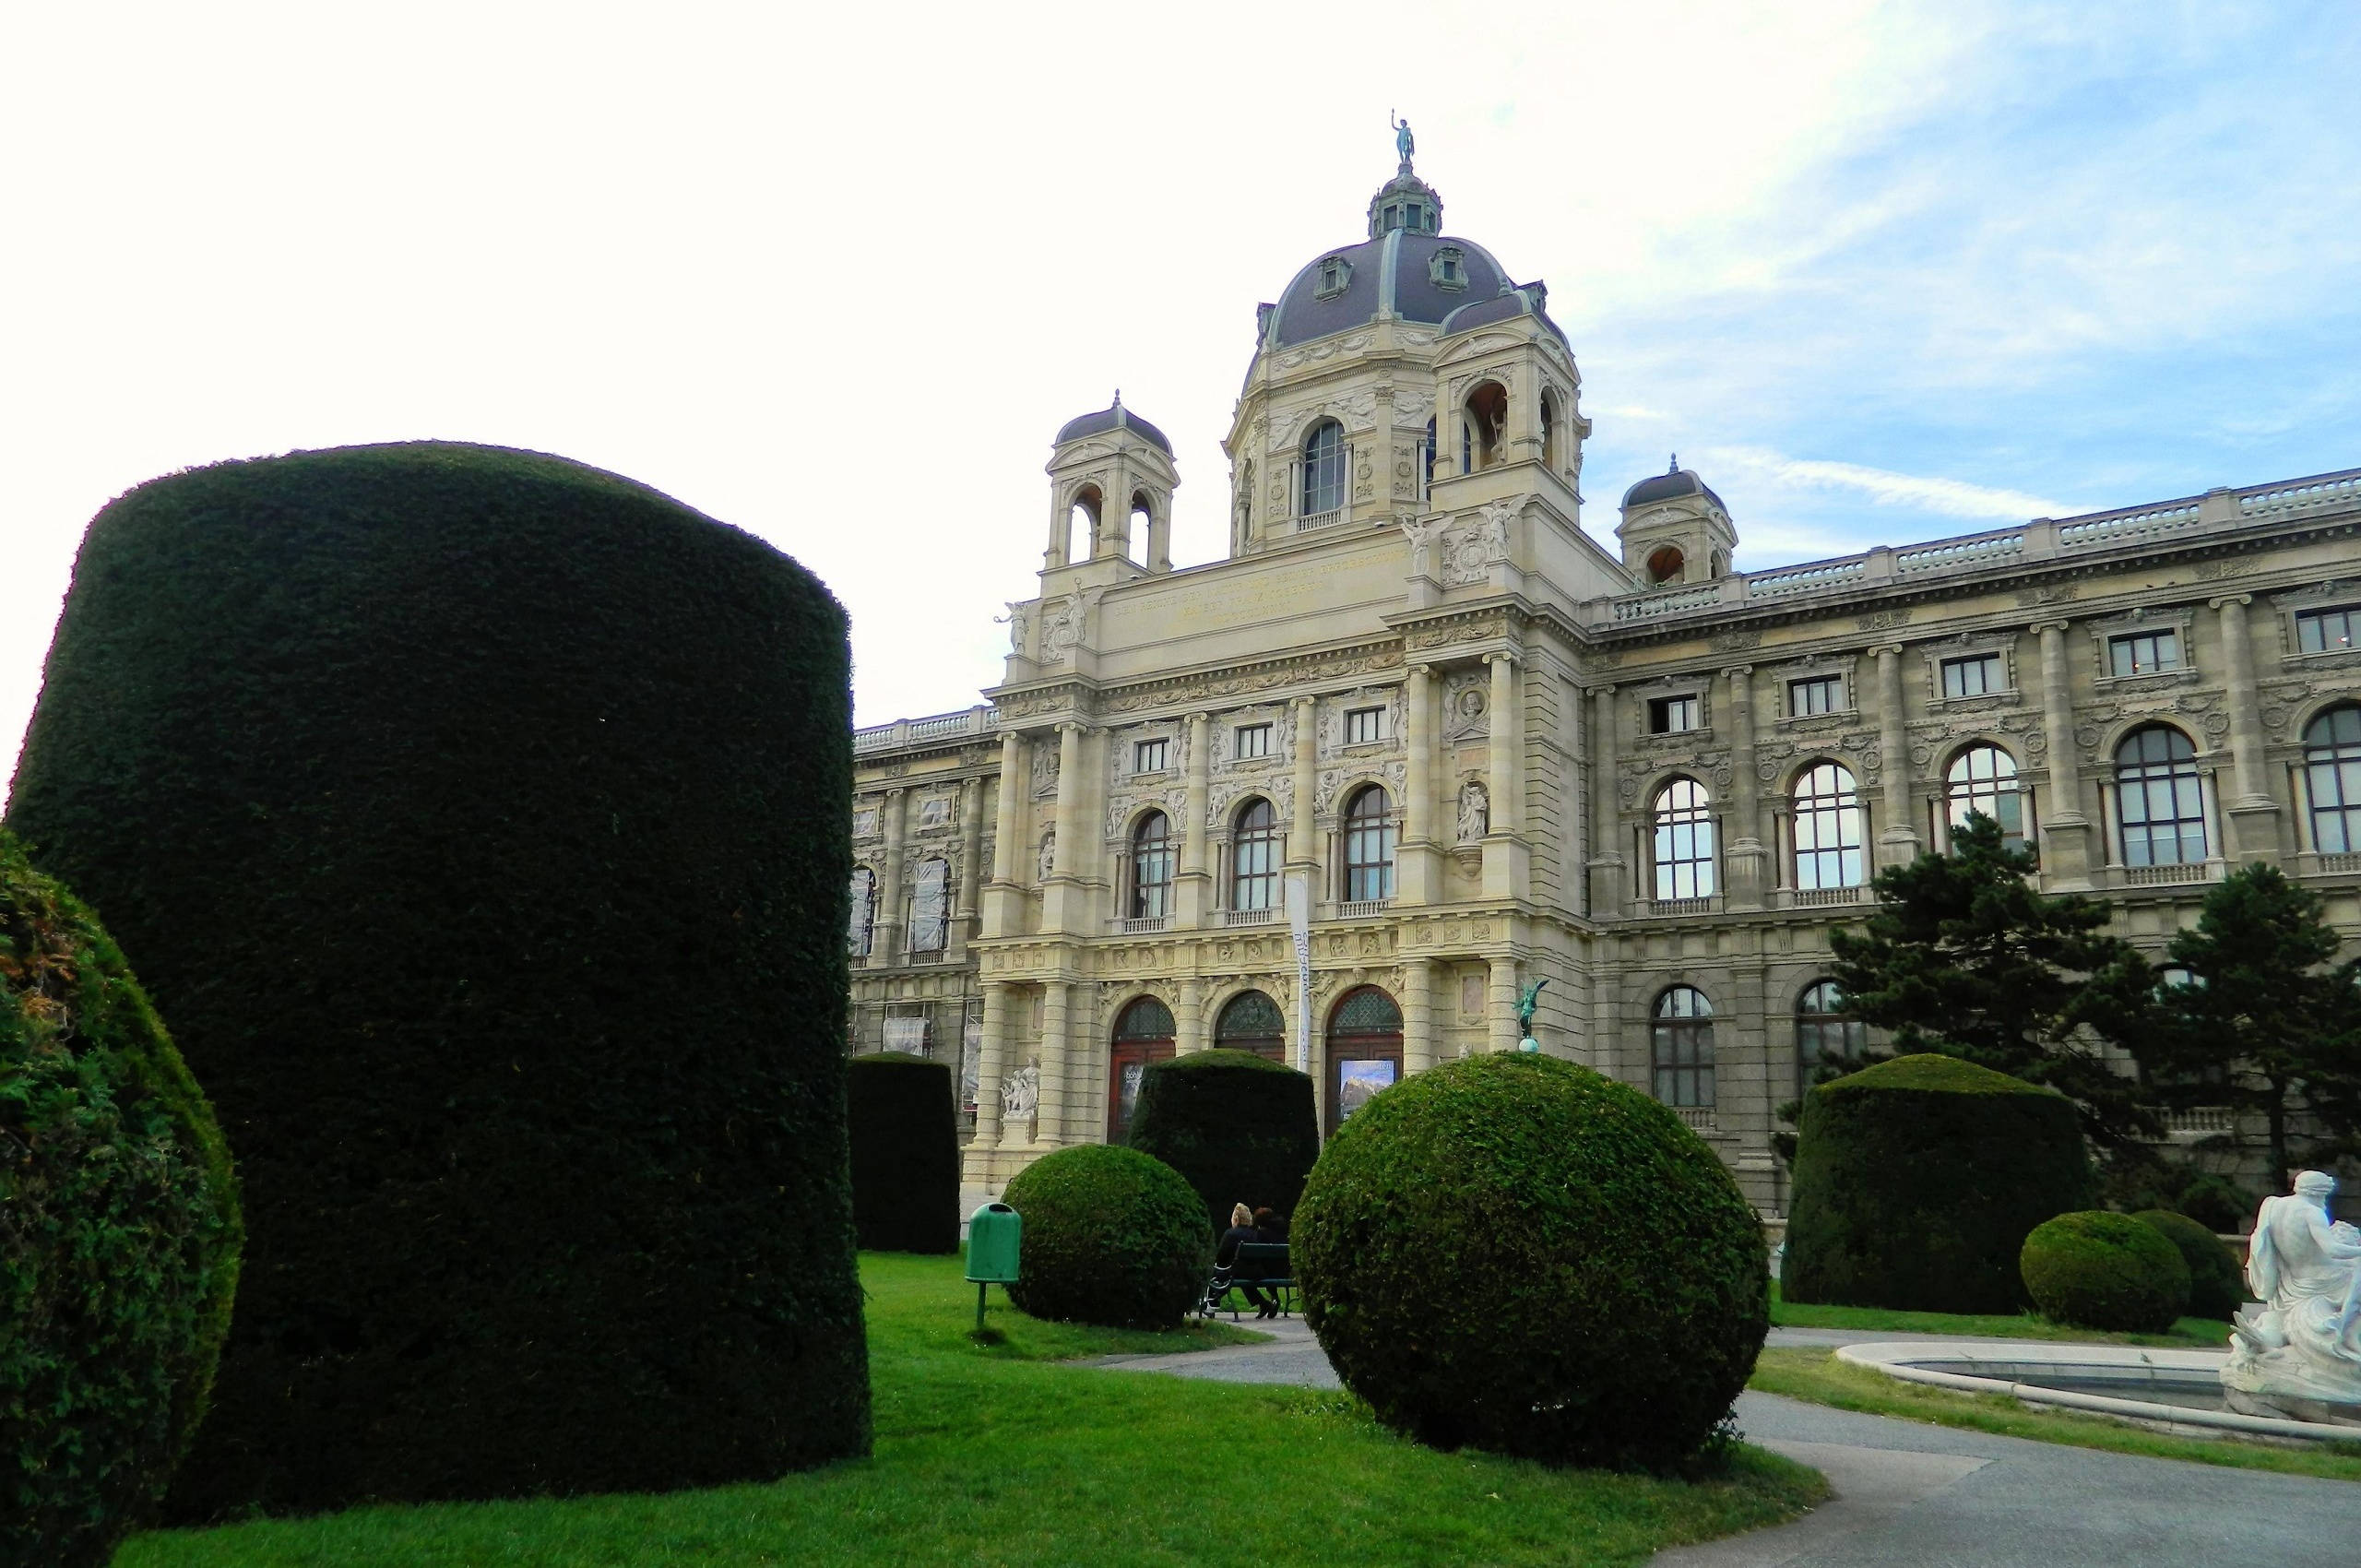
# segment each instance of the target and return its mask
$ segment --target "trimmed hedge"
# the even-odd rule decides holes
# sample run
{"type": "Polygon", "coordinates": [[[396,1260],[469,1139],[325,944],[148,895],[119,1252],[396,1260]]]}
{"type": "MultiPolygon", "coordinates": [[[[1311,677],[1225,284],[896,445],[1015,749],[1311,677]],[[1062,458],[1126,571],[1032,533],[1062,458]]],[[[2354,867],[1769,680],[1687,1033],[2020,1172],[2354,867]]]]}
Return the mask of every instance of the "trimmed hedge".
{"type": "Polygon", "coordinates": [[[0,1228],[7,1241],[0,1255],[0,1562],[100,1568],[154,1507],[205,1411],[237,1280],[241,1227],[235,1182],[226,1148],[208,1106],[122,956],[91,911],[54,881],[33,871],[13,836],[0,832],[0,1228]]]}
{"type": "Polygon", "coordinates": [[[2027,1233],[2054,1214],[2094,1206],[2097,1190],[2073,1104],[2055,1092],[1952,1057],[1923,1054],[1897,1057],[1815,1087],[1806,1096],[1800,1114],[1782,1280],[1786,1301],[1964,1313],[2012,1313],[2031,1303],[2017,1262],[2027,1233]]]}
{"type": "Polygon", "coordinates": [[[326,451],[187,471],[138,487],[103,510],[86,537],[18,773],[11,817],[43,864],[103,909],[215,1104],[244,1182],[249,1242],[244,1284],[207,1422],[165,1505],[176,1521],[388,1501],[656,1490],[761,1479],[867,1451],[870,1418],[843,1127],[850,753],[846,619],[821,583],[769,546],[631,481],[554,457],[484,447],[425,444],[326,451]]]}
{"type": "Polygon", "coordinates": [[[2060,1214],[2038,1226],[2027,1236],[2021,1253],[2021,1272],[2035,1304],[2045,1315],[2060,1322],[2100,1330],[2165,1333],[2189,1306],[2191,1273],[2177,1246],[2156,1228],[2136,1218],[2100,1210],[2060,1214]]]}
{"type": "Polygon", "coordinates": [[[855,1056],[848,1063],[848,1111],[854,1222],[862,1249],[930,1253],[958,1252],[960,1168],[956,1106],[951,1067],[908,1052],[886,1051],[855,1056]]]}
{"type": "Polygon", "coordinates": [[[1282,1218],[1291,1215],[1320,1150],[1312,1079],[1301,1072],[1250,1052],[1210,1049],[1153,1063],[1145,1074],[1131,1124],[1128,1145],[1169,1164],[1186,1178],[1203,1201],[1216,1233],[1227,1228],[1233,1206],[1268,1206],[1282,1218]]]}
{"type": "Polygon", "coordinates": [[[1332,1136],[1308,1182],[1290,1234],[1308,1320],[1341,1378],[1391,1426],[1438,1448],[1465,1445],[1560,1464],[1675,1467],[1706,1443],[1749,1377],[1768,1328],[1765,1249],[1760,1221],[1721,1161],[1662,1104],[1586,1069],[1543,1055],[1499,1054],[1461,1060],[1416,1075],[1376,1097],[1332,1136]]]}
{"type": "Polygon", "coordinates": [[[2177,1248],[2189,1273],[2190,1284],[2186,1312],[2190,1316],[2234,1322],[2237,1309],[2248,1299],[2240,1259],[2215,1233],[2188,1216],[2166,1210],[2144,1210],[2132,1217],[2158,1230],[2177,1248]]]}
{"type": "Polygon", "coordinates": [[[1197,1301],[1210,1270],[1213,1247],[1195,1193],[1177,1170],[1127,1146],[1086,1145],[1059,1150],[1029,1165],[1008,1183],[1002,1200],[1018,1212],[1023,1224],[1018,1281],[1006,1289],[1014,1305],[1035,1317],[1158,1330],[1175,1327],[1197,1301]]]}

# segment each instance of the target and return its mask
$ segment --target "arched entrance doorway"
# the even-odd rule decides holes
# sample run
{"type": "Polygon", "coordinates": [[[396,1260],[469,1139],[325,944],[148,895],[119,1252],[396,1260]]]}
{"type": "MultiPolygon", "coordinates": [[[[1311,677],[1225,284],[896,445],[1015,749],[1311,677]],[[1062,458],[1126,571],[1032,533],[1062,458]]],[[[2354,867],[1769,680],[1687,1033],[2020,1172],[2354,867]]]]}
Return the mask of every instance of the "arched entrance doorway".
{"type": "Polygon", "coordinates": [[[1327,1131],[1332,1134],[1345,1118],[1400,1078],[1402,1060],[1402,1018],[1398,1006],[1389,995],[1376,987],[1364,987],[1347,993],[1333,1009],[1328,1028],[1328,1063],[1327,1131]]]}
{"type": "Polygon", "coordinates": [[[1143,996],[1131,1003],[1117,1018],[1111,1045],[1107,1139],[1109,1144],[1124,1143],[1145,1067],[1151,1063],[1169,1059],[1174,1055],[1174,1020],[1168,1006],[1153,996],[1143,996]]]}
{"type": "Polygon", "coordinates": [[[1273,1000],[1259,991],[1247,991],[1230,999],[1223,1007],[1216,1021],[1215,1042],[1216,1048],[1247,1051],[1277,1063],[1286,1061],[1285,1024],[1281,1011],[1273,1000]]]}

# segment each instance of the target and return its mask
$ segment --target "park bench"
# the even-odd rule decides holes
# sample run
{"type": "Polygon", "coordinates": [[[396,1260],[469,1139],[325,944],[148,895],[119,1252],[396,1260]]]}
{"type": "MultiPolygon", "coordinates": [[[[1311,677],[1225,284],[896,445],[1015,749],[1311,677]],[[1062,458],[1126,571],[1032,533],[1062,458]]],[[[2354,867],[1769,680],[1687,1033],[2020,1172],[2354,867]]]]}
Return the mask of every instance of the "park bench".
{"type": "MultiPolygon", "coordinates": [[[[1299,1305],[1299,1294],[1291,1275],[1288,1245],[1284,1242],[1240,1242],[1229,1265],[1214,1268],[1200,1303],[1200,1316],[1210,1318],[1223,1309],[1233,1287],[1254,1286],[1272,1294],[1284,1316],[1299,1305]]],[[[1236,1322],[1240,1313],[1233,1303],[1228,1307],[1236,1322]]]]}

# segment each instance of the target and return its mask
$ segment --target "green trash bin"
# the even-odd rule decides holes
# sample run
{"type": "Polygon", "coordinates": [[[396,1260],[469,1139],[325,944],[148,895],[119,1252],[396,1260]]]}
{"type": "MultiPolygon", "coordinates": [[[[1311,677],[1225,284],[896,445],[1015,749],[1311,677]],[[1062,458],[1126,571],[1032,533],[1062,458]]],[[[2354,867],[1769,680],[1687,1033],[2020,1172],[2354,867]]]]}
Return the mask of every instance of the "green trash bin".
{"type": "Polygon", "coordinates": [[[983,1332],[987,1289],[991,1282],[1008,1286],[1018,1278],[1022,1226],[1021,1215],[1006,1204],[996,1202],[980,1206],[969,1218],[966,1279],[978,1284],[977,1333],[983,1332]]]}

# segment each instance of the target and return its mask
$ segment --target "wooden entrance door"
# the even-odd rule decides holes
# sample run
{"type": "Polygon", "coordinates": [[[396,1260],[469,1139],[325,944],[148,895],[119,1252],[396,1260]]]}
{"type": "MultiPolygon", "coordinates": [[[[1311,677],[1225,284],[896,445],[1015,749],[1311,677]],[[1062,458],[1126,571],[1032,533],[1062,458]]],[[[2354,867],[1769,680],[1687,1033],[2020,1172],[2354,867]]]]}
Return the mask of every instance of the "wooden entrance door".
{"type": "Polygon", "coordinates": [[[1341,999],[1331,1015],[1327,1041],[1328,1070],[1326,1129],[1332,1135],[1344,1120],[1401,1077],[1403,1055],[1401,1014],[1391,997],[1375,987],[1364,987],[1341,999]]]}
{"type": "Polygon", "coordinates": [[[1145,1068],[1152,1063],[1169,1059],[1175,1054],[1174,1026],[1169,1008],[1154,997],[1140,997],[1125,1008],[1118,1019],[1110,1047],[1110,1072],[1107,1105],[1107,1141],[1110,1144],[1125,1143],[1145,1068]]]}

